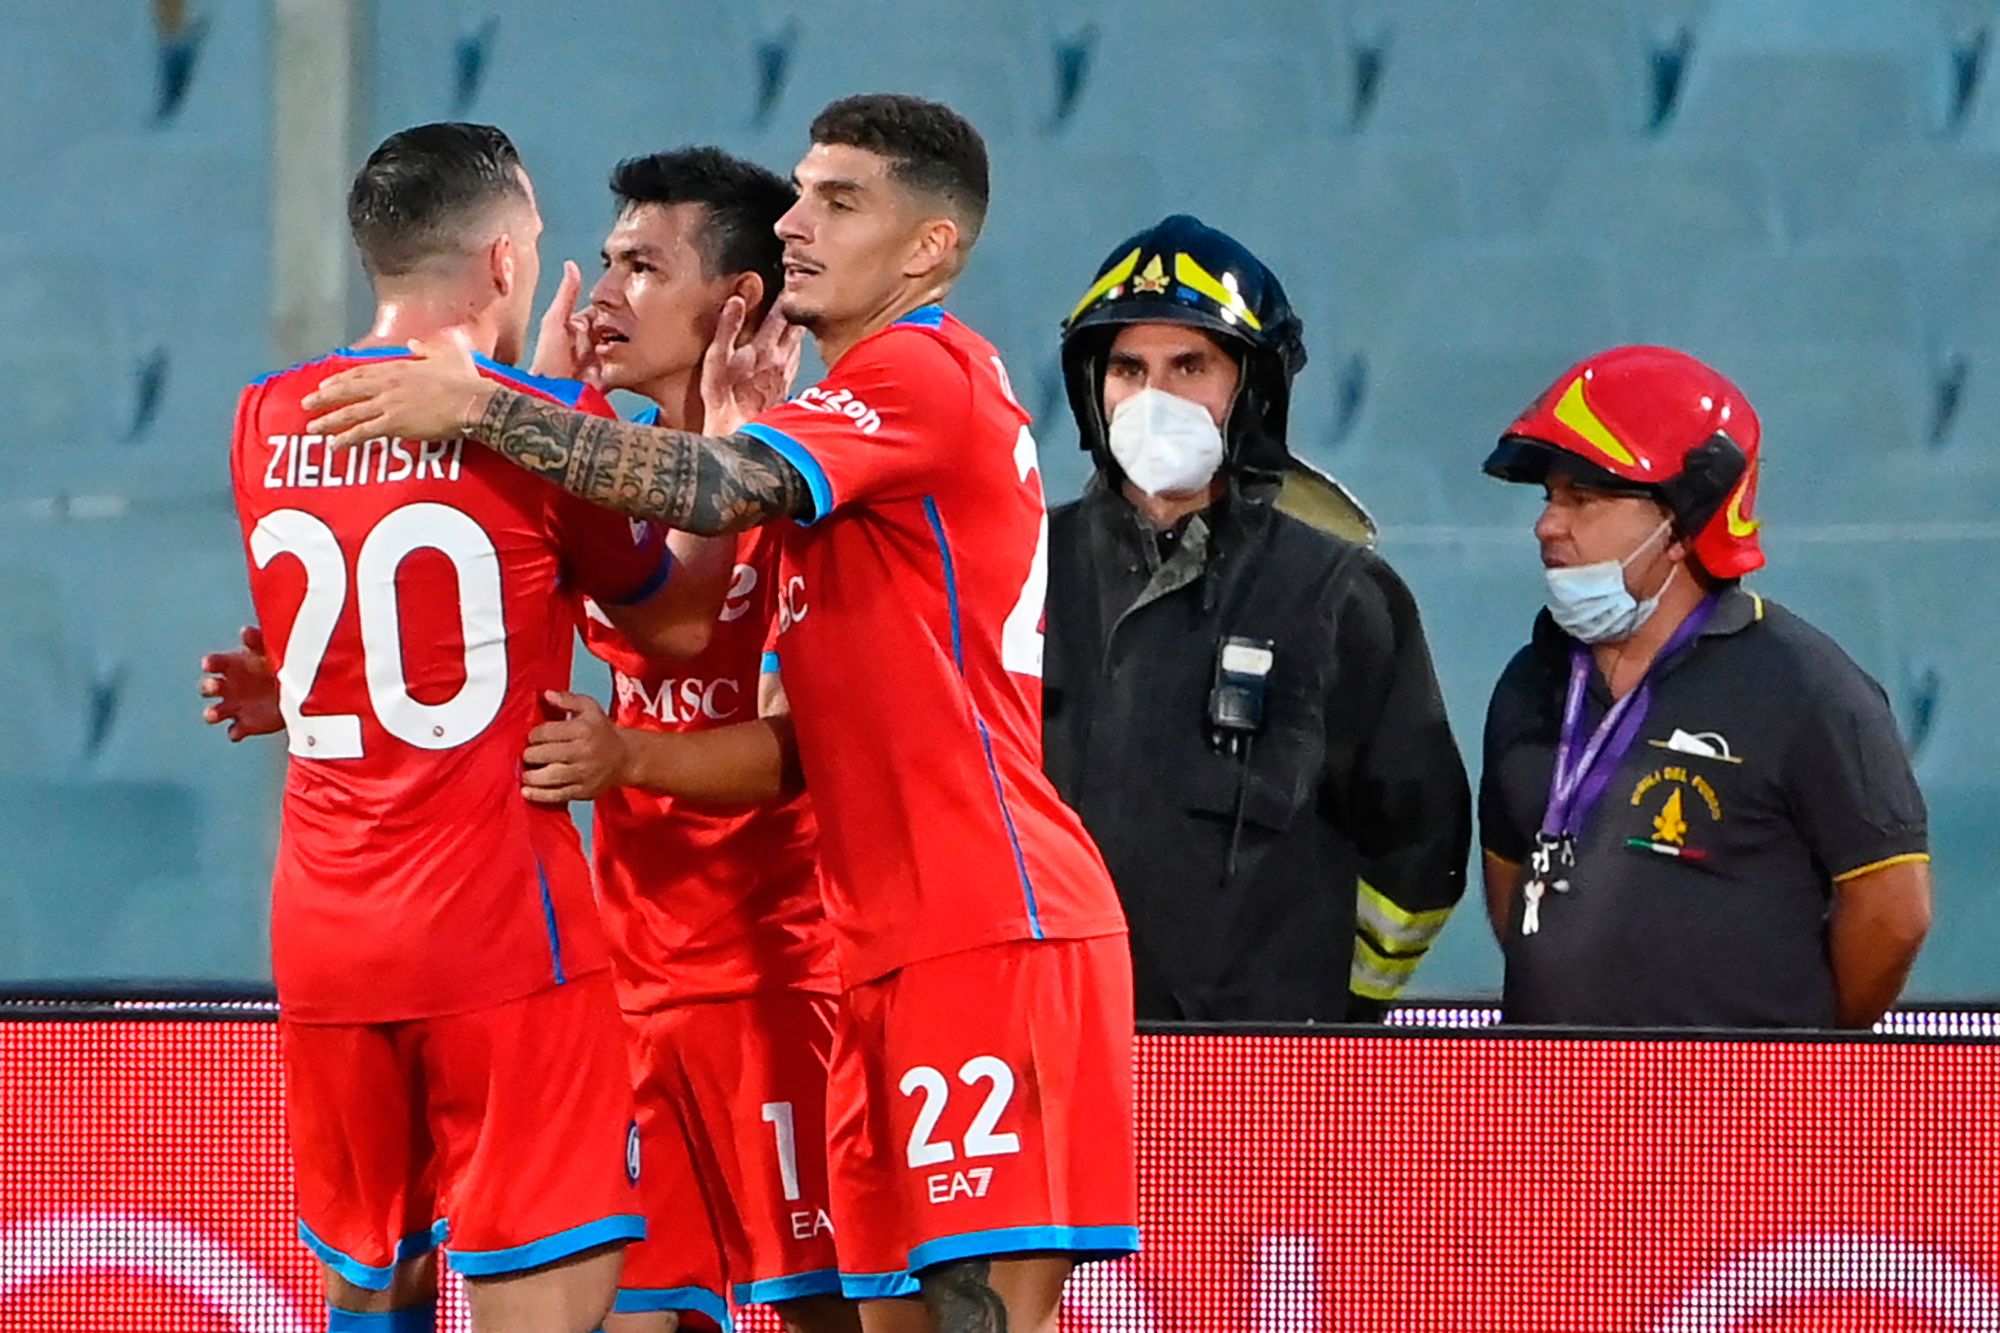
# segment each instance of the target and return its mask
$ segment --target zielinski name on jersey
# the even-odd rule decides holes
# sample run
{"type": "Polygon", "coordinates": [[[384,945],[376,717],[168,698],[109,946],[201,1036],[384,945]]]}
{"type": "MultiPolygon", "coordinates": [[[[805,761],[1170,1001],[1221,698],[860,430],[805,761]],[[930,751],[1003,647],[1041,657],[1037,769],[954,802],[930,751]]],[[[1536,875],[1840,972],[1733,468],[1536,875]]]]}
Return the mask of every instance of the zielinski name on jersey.
{"type": "Polygon", "coordinates": [[[325,434],[271,435],[266,442],[271,454],[262,478],[265,489],[328,488],[432,479],[457,482],[461,471],[464,441],[408,441],[395,437],[376,438],[344,450],[335,448],[325,434]]]}

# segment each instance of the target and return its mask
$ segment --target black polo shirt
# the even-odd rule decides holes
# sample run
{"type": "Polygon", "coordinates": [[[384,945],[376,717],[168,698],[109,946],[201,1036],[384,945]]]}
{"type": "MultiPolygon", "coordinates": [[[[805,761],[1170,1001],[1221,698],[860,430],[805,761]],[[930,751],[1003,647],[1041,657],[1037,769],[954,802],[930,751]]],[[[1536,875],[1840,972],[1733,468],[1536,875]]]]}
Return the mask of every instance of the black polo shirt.
{"type": "MultiPolygon", "coordinates": [[[[1523,895],[1516,893],[1505,939],[1504,1017],[1510,1022],[1602,1025],[1833,1026],[1837,1015],[1826,919],[1835,883],[1902,860],[1927,858],[1926,812],[1883,690],[1829,638],[1783,608],[1732,585],[1695,641],[1654,668],[1650,711],[1580,835],[1569,891],[1544,895],[1537,934],[1522,935],[1523,895]]],[[[1526,859],[1542,821],[1570,672],[1570,640],[1544,613],[1496,687],[1486,722],[1480,804],[1482,844],[1488,853],[1517,864],[1526,859]]],[[[1593,729],[1611,703],[1608,685],[1593,667],[1584,722],[1593,729]]]]}

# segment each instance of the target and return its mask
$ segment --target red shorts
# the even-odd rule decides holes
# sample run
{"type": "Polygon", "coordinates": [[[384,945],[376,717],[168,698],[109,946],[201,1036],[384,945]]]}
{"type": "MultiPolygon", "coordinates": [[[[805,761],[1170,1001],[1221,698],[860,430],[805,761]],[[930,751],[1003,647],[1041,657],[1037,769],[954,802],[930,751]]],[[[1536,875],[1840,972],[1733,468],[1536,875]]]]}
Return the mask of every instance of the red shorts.
{"type": "Polygon", "coordinates": [[[912,1294],[921,1270],[956,1259],[1065,1251],[1080,1261],[1118,1257],[1138,1249],[1133,1072],[1134,1017],[1129,948],[1123,934],[1081,940],[1013,941],[920,962],[847,991],[840,1011],[829,1088],[831,1185],[843,1290],[849,1297],[868,1299],[912,1294]]]}
{"type": "Polygon", "coordinates": [[[687,1329],[727,1328],[725,1292],[739,1304],[763,1304],[841,1292],[828,1207],[825,1127],[827,1067],[833,1040],[836,997],[789,990],[732,1000],[680,1005],[626,1017],[645,1158],[640,1187],[652,1239],[628,1250],[615,1311],[675,1310],[687,1329]]]}
{"type": "Polygon", "coordinates": [[[620,1019],[606,971],[507,1004],[447,1017],[368,1025],[280,1024],[302,1239],[328,1266],[357,1287],[386,1290],[397,1264],[442,1245],[453,1268],[469,1278],[505,1274],[544,1265],[596,1247],[636,1240],[645,1234],[636,1186],[638,1144],[620,1019]]]}

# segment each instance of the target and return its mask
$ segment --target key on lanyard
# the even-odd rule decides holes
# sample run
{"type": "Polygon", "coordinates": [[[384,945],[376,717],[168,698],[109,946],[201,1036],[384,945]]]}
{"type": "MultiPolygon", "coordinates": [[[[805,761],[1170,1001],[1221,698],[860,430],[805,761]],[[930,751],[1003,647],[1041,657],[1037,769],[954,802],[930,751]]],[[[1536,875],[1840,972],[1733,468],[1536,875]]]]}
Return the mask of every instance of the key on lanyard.
{"type": "Polygon", "coordinates": [[[1573,840],[1568,836],[1554,837],[1539,833],[1529,861],[1531,874],[1524,886],[1524,910],[1521,933],[1526,936],[1538,933],[1541,925],[1540,909],[1543,898],[1549,890],[1565,894],[1571,886],[1567,878],[1555,878],[1557,871],[1573,868],[1575,861],[1573,840]]]}

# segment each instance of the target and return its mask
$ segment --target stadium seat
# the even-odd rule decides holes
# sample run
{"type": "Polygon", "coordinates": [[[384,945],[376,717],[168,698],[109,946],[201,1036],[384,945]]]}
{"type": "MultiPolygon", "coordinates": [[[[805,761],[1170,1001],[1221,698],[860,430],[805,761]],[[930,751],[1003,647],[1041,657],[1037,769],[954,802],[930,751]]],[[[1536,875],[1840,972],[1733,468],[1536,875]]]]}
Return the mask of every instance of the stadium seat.
{"type": "Polygon", "coordinates": [[[1389,532],[1399,523],[1442,525],[1451,529],[1512,530],[1527,533],[1540,497],[1532,488],[1508,487],[1483,475],[1481,465],[1502,431],[1522,408],[1564,368],[1591,348],[1558,343],[1541,348],[1442,344],[1405,344],[1371,353],[1355,422],[1345,441],[1325,456],[1329,467],[1360,494],[1389,532]]]}
{"type": "Polygon", "coordinates": [[[1222,222],[1225,210],[1219,208],[1217,224],[1230,228],[1278,273],[1306,325],[1308,345],[1315,358],[1343,354],[1368,338],[1402,290],[1424,245],[1468,237],[1473,229],[1471,208],[1462,178],[1446,150],[1358,140],[1262,159],[1256,164],[1238,209],[1242,216],[1222,222]]]}
{"type": "Polygon", "coordinates": [[[1993,760],[2000,743],[2000,697],[1993,689],[1993,664],[2000,659],[2000,631],[1982,610],[2000,596],[2000,540],[1992,535],[1990,517],[1984,535],[1946,528],[1930,538],[1904,533],[1883,551],[1882,561],[1894,580],[1887,610],[1897,666],[1883,681],[1914,748],[1914,764],[1931,819],[1936,920],[1912,978],[1912,993],[1929,997],[2000,999],[1992,974],[1992,946],[2000,934],[2000,783],[1993,760]]]}
{"type": "MultiPolygon", "coordinates": [[[[1625,340],[1632,323],[1612,282],[1607,253],[1594,247],[1563,248],[1510,242],[1470,243],[1443,241],[1422,248],[1412,259],[1400,293],[1365,336],[1370,346],[1447,342],[1460,347],[1496,346],[1575,347],[1577,355],[1625,340]]],[[[1356,311],[1357,322],[1368,313],[1356,311]]]]}
{"type": "Polygon", "coordinates": [[[383,5],[376,10],[372,138],[415,124],[444,119],[478,119],[500,125],[513,138],[534,181],[547,229],[542,251],[552,271],[563,258],[575,258],[592,270],[612,213],[606,181],[614,163],[623,158],[697,142],[732,142],[749,134],[763,93],[754,35],[739,5],[667,6],[627,0],[592,6],[587,22],[571,10],[519,0],[454,0],[440,5],[383,5]]]}
{"type": "Polygon", "coordinates": [[[1354,106],[1354,58],[1342,32],[1308,5],[1292,3],[1238,7],[1220,24],[1213,6],[1186,0],[1103,0],[1096,7],[1079,94],[1057,132],[1067,144],[1144,156],[1225,179],[1240,179],[1251,158],[1344,132],[1351,120],[1354,106]]]}
{"type": "Polygon", "coordinates": [[[1793,235],[1808,242],[1829,241],[1853,245],[1892,245],[1916,255],[1943,250],[1962,250],[1982,244],[1992,238],[1994,217],[2000,216],[2000,158],[1962,145],[1890,147],[1873,153],[1827,208],[1811,210],[1788,220],[1793,235]]]}
{"type": "Polygon", "coordinates": [[[1471,193],[1482,230],[1495,235],[1510,232],[1572,152],[1615,138],[1640,134],[1652,99],[1647,53],[1639,28],[1617,4],[1571,3],[1479,6],[1479,19],[1467,23],[1462,5],[1398,5],[1386,10],[1373,46],[1380,66],[1361,124],[1361,135],[1450,149],[1471,193]]]}
{"type": "MultiPolygon", "coordinates": [[[[152,5],[115,3],[88,5],[25,5],[8,14],[5,45],[0,45],[0,120],[10,131],[0,142],[0,164],[11,182],[36,179],[39,167],[67,144],[96,137],[153,131],[189,135],[212,141],[262,144],[270,123],[269,10],[264,6],[188,6],[189,16],[179,32],[163,37],[152,5]]],[[[0,237],[10,224],[0,219],[0,237]]]]}
{"type": "Polygon", "coordinates": [[[1645,340],[1687,347],[1711,343],[1808,348],[1890,347],[1906,359],[1927,355],[1931,340],[1920,304],[1918,275],[1903,257],[1888,249],[1826,249],[1778,255],[1752,252],[1724,252],[1682,269],[1678,287],[1666,286],[1663,273],[1645,256],[1627,256],[1635,274],[1624,279],[1629,291],[1642,284],[1658,298],[1640,321],[1645,340]]]}
{"type": "Polygon", "coordinates": [[[1618,143],[1582,147],[1568,156],[1546,195],[1527,216],[1534,233],[1558,245],[1583,246],[1608,243],[1615,249],[1622,295],[1642,328],[1650,313],[1680,302],[1689,279],[1722,256],[1767,254],[1779,246],[1779,205],[1756,159],[1732,152],[1669,154],[1652,145],[1618,143]]]}
{"type": "MultiPolygon", "coordinates": [[[[163,877],[191,876],[198,866],[199,804],[188,786],[170,782],[0,780],[0,834],[7,842],[11,882],[19,896],[31,897],[36,907],[0,945],[0,982],[198,976],[254,979],[256,973],[202,945],[204,936],[237,936],[236,916],[195,907],[182,896],[159,892],[163,877]],[[151,938],[108,951],[107,937],[125,932],[140,918],[152,929],[151,938]]],[[[251,964],[267,951],[254,945],[233,951],[251,964]]],[[[255,902],[229,904],[229,911],[260,916],[255,902]]]]}
{"type": "Polygon", "coordinates": [[[1913,144],[1945,128],[1953,97],[1954,46],[1941,6],[1922,0],[1887,6],[1871,0],[1714,0],[1699,24],[1684,83],[1666,132],[1669,145],[1747,148],[1765,157],[1788,211],[1798,218],[1829,207],[1871,151],[1886,145],[1913,144]]]}
{"type": "Polygon", "coordinates": [[[773,129],[793,128],[803,139],[804,128],[829,101],[857,93],[883,91],[905,92],[945,102],[967,117],[991,144],[1046,132],[1055,117],[1057,96],[1057,40],[1030,10],[1026,15],[1007,6],[954,5],[935,0],[814,0],[786,6],[772,42],[783,54],[781,84],[767,118],[773,129]]]}

